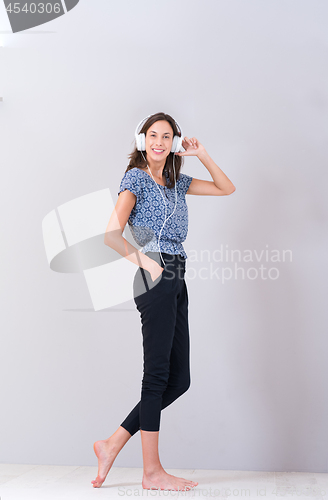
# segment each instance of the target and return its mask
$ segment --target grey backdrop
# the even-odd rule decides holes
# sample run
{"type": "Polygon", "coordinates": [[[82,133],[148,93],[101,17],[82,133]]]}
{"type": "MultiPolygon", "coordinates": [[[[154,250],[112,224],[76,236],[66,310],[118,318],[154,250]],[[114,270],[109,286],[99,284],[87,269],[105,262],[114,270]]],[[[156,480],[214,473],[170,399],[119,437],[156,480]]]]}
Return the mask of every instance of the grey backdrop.
{"type": "MultiPolygon", "coordinates": [[[[148,114],[163,110],[181,123],[185,136],[196,136],[236,186],[236,191],[228,197],[187,196],[191,224],[185,248],[189,256],[187,278],[189,292],[192,384],[188,392],[161,413],[160,456],[164,467],[254,470],[327,472],[328,429],[327,368],[327,167],[328,67],[327,2],[315,0],[196,0],[81,1],[70,13],[31,31],[11,34],[4,7],[0,5],[1,75],[0,85],[1,147],[1,324],[2,338],[0,354],[1,408],[0,462],[11,463],[97,465],[92,442],[110,436],[139,399],[142,370],[140,320],[133,301],[94,313],[83,274],[57,274],[48,268],[40,224],[47,213],[67,201],[109,187],[115,203],[118,187],[127,165],[137,123],[148,114]],[[239,267],[259,269],[260,264],[277,269],[272,279],[240,275],[227,280],[203,278],[212,266],[234,267],[232,262],[214,262],[221,248],[257,251],[290,250],[293,258],[278,262],[240,262],[239,267]],[[212,259],[200,261],[200,250],[208,250],[212,259]]],[[[115,466],[142,467],[140,433],[136,434],[119,454],[115,466]]],[[[186,158],[184,172],[196,178],[211,180],[209,173],[197,158],[186,158]]]]}

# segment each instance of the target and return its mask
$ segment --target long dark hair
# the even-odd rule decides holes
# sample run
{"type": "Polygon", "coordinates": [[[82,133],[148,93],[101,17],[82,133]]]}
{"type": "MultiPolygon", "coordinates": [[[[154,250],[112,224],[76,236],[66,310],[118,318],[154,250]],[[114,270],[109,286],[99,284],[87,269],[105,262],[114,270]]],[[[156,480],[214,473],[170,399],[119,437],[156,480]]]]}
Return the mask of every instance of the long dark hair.
{"type": "MultiPolygon", "coordinates": [[[[166,162],[164,168],[163,173],[167,172],[169,176],[168,188],[174,188],[174,183],[173,158],[174,156],[174,163],[176,180],[178,180],[181,168],[183,165],[183,161],[184,157],[178,156],[171,152],[170,152],[166,159],[166,162]]],[[[147,131],[153,123],[162,120],[169,122],[173,130],[173,134],[176,135],[181,136],[180,132],[177,127],[174,119],[169,115],[163,112],[159,112],[150,116],[143,125],[139,133],[143,133],[146,135],[147,131]]],[[[142,155],[140,150],[138,152],[136,145],[132,153],[127,156],[130,160],[129,164],[125,172],[135,167],[141,168],[145,168],[147,164],[142,155]]]]}

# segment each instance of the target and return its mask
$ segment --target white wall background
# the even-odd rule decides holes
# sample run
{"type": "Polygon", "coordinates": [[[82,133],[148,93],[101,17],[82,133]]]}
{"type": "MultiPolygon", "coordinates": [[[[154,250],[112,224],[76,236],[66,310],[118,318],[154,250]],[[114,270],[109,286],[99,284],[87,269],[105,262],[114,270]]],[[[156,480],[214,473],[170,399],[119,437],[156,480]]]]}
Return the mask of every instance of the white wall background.
{"type": "MultiPolygon", "coordinates": [[[[92,442],[109,437],[139,400],[142,371],[142,348],[139,316],[133,301],[94,313],[83,275],[55,273],[48,268],[40,224],[47,213],[67,201],[109,187],[114,200],[133,145],[135,125],[146,115],[163,110],[181,122],[185,136],[196,136],[236,186],[236,192],[226,197],[187,196],[191,223],[185,247],[188,255],[223,248],[245,250],[292,250],[292,262],[261,262],[280,271],[278,279],[210,279],[192,278],[191,271],[211,264],[187,261],[190,316],[192,386],[188,392],[161,413],[160,454],[164,467],[282,471],[328,471],[327,324],[327,169],[328,67],[327,2],[319,0],[200,0],[134,1],[82,0],[70,13],[52,22],[26,32],[11,34],[4,7],[0,5],[1,74],[0,87],[1,151],[1,344],[0,355],[1,411],[0,462],[11,463],[97,465],[92,442]]],[[[142,467],[140,433],[132,438],[116,459],[115,466],[142,467]]],[[[186,158],[183,172],[198,178],[211,180],[209,173],[197,158],[186,158]]],[[[260,262],[244,263],[239,266],[259,268],[260,262]]],[[[234,265],[212,262],[213,267],[234,265]]]]}

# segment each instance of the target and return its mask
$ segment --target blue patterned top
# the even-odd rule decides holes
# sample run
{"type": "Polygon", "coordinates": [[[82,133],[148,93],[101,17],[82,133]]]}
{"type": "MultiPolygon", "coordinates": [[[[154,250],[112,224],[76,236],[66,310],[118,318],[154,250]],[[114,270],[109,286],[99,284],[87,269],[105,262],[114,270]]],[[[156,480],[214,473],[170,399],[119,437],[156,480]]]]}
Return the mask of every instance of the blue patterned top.
{"type": "MultiPolygon", "coordinates": [[[[135,167],[126,172],[123,176],[118,194],[126,189],[130,190],[135,195],[137,199],[128,219],[128,223],[133,237],[137,244],[143,248],[139,249],[142,253],[151,252],[160,252],[171,254],[180,254],[187,260],[187,255],[182,244],[186,239],[188,231],[188,209],[185,197],[187,191],[192,180],[191,176],[184,174],[180,172],[179,178],[176,183],[177,197],[177,203],[175,209],[175,187],[170,189],[157,183],[146,171],[135,167]],[[174,214],[168,219],[163,227],[164,222],[174,211],[174,214]],[[158,245],[158,239],[160,235],[160,249],[158,245]],[[164,200],[167,207],[165,211],[164,200]]],[[[165,173],[168,180],[168,172],[165,173]]]]}

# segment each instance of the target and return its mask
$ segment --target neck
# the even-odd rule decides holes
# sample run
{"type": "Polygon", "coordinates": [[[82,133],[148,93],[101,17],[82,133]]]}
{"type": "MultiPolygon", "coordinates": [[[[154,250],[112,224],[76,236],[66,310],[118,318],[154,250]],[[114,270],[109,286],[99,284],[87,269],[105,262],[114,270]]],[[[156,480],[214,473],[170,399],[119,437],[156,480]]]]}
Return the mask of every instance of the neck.
{"type": "Polygon", "coordinates": [[[165,165],[165,161],[157,162],[152,161],[154,160],[148,160],[147,158],[147,164],[146,168],[149,172],[149,168],[150,169],[153,176],[161,180],[164,174],[165,173],[163,173],[165,165]]]}

